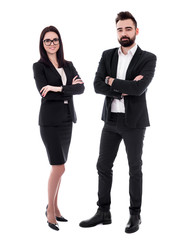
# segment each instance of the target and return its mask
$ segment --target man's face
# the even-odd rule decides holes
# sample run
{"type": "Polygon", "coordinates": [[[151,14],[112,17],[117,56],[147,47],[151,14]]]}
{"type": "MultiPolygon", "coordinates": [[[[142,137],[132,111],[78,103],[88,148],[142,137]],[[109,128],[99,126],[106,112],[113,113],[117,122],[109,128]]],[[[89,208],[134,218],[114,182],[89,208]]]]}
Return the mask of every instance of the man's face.
{"type": "Polygon", "coordinates": [[[138,35],[139,31],[139,29],[137,28],[135,28],[135,26],[132,20],[130,19],[126,19],[128,20],[122,20],[118,21],[116,25],[117,29],[117,34],[119,43],[124,47],[129,47],[133,45],[135,43],[136,35],[138,35]]]}

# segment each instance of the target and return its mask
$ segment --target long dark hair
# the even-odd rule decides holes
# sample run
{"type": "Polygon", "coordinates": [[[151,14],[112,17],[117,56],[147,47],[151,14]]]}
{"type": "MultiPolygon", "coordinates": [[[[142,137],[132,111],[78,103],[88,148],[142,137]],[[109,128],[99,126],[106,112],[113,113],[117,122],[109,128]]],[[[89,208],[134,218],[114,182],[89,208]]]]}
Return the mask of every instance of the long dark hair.
{"type": "Polygon", "coordinates": [[[51,64],[50,63],[50,61],[47,54],[45,48],[44,50],[43,41],[44,37],[47,32],[54,32],[58,35],[59,41],[60,46],[58,51],[57,52],[57,59],[59,66],[59,67],[63,67],[67,62],[64,58],[64,54],[62,40],[59,32],[57,28],[53,26],[49,26],[45,28],[44,28],[41,33],[40,38],[39,51],[40,49],[40,60],[38,60],[46,64],[47,65],[51,64]]]}

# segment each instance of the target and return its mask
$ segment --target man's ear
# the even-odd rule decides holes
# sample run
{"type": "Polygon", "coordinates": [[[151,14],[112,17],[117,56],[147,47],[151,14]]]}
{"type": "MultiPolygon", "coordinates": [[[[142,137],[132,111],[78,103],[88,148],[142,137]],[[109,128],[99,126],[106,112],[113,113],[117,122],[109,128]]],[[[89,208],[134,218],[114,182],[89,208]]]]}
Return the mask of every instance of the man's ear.
{"type": "Polygon", "coordinates": [[[136,28],[136,35],[140,34],[139,33],[139,28],[136,28]]]}

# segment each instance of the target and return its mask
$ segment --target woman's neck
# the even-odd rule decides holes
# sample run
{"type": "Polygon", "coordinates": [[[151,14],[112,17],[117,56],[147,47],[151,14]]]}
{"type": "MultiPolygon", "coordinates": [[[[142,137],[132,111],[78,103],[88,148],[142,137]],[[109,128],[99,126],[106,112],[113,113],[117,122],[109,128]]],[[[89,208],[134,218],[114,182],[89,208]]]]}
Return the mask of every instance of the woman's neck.
{"type": "Polygon", "coordinates": [[[48,57],[52,64],[57,68],[58,68],[59,64],[58,63],[56,54],[48,54],[48,57]]]}

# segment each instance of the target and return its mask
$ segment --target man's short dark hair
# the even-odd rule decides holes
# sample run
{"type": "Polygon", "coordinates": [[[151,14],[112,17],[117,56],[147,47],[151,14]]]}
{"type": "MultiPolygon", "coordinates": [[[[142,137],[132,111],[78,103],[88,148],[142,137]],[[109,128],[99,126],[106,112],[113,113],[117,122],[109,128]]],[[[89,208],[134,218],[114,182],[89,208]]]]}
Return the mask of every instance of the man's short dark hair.
{"type": "Polygon", "coordinates": [[[115,22],[116,20],[116,25],[118,21],[121,20],[131,19],[133,22],[135,26],[136,29],[137,27],[137,22],[131,13],[127,11],[123,12],[118,13],[115,22]]]}

